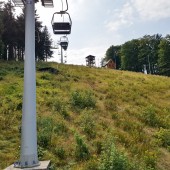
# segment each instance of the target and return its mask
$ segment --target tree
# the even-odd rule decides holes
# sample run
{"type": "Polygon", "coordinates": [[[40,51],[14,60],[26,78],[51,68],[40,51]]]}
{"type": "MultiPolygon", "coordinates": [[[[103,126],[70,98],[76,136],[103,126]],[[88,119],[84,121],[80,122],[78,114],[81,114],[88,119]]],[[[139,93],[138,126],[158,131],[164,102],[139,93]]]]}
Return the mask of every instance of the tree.
{"type": "Polygon", "coordinates": [[[105,61],[109,61],[107,60],[112,59],[116,64],[116,69],[119,69],[121,65],[120,62],[121,64],[120,58],[120,54],[121,46],[113,46],[113,45],[107,49],[106,54],[104,60],[105,61]]]}
{"type": "Polygon", "coordinates": [[[132,71],[141,72],[142,70],[142,68],[139,62],[138,56],[139,52],[139,40],[135,39],[130,41],[129,41],[122,45],[121,52],[121,67],[123,70],[127,70],[132,71]]]}
{"type": "Polygon", "coordinates": [[[23,13],[22,13],[18,16],[17,17],[16,23],[17,31],[16,41],[17,45],[16,49],[17,51],[17,59],[20,60],[24,60],[24,56],[25,44],[25,22],[24,11],[23,9],[23,13]]]}
{"type": "Polygon", "coordinates": [[[52,40],[50,39],[50,35],[46,26],[45,26],[42,32],[42,36],[43,46],[43,55],[46,61],[47,61],[48,58],[51,58],[53,53],[50,49],[52,44],[52,40]]]}
{"type": "Polygon", "coordinates": [[[145,35],[143,38],[139,39],[139,61],[142,67],[146,66],[147,73],[154,74],[156,74],[158,70],[157,68],[158,52],[158,46],[160,42],[161,38],[161,36],[162,35],[156,34],[151,36],[149,35],[145,35]]]}
{"type": "Polygon", "coordinates": [[[35,20],[35,52],[36,60],[43,61],[47,61],[47,58],[51,58],[53,53],[50,49],[51,49],[52,40],[50,39],[50,35],[46,26],[44,27],[42,26],[42,22],[41,22],[37,19],[39,18],[37,14],[36,13],[35,11],[35,17],[36,15],[35,20]]]}
{"type": "Polygon", "coordinates": [[[3,10],[3,20],[4,30],[2,36],[2,40],[4,44],[5,48],[4,49],[4,57],[2,57],[6,60],[9,59],[7,60],[12,60],[16,59],[14,57],[14,49],[13,51],[16,41],[15,43],[16,31],[16,21],[14,17],[14,6],[10,3],[12,2],[9,2],[5,4],[3,10]],[[7,55],[8,52],[8,57],[7,55]]]}
{"type": "Polygon", "coordinates": [[[2,40],[3,26],[3,21],[2,23],[3,17],[3,10],[2,12],[0,7],[0,59],[2,59],[4,49],[4,45],[2,40]]]}
{"type": "Polygon", "coordinates": [[[158,63],[159,69],[159,73],[163,75],[170,76],[170,35],[168,35],[163,39],[162,39],[159,45],[159,56],[158,63]]]}

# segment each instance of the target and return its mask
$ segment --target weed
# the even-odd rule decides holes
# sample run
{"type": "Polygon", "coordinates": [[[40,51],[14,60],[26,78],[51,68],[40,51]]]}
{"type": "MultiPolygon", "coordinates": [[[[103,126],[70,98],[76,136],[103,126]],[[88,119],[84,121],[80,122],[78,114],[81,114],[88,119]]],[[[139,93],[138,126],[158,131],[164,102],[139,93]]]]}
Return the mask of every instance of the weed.
{"type": "Polygon", "coordinates": [[[119,117],[119,113],[115,112],[117,113],[113,113],[111,116],[113,117],[111,118],[115,120],[119,119],[120,115],[119,117]]]}
{"type": "Polygon", "coordinates": [[[88,112],[87,109],[84,113],[83,111],[83,114],[81,118],[81,128],[83,129],[83,133],[84,132],[88,135],[89,139],[94,138],[96,136],[95,125],[94,117],[93,117],[91,112],[88,112]]]}
{"type": "Polygon", "coordinates": [[[114,101],[114,100],[107,99],[107,101],[106,99],[104,103],[106,110],[112,111],[116,111],[117,110],[117,106],[115,102],[114,101]]]}
{"type": "Polygon", "coordinates": [[[146,124],[150,126],[156,127],[160,124],[159,123],[158,117],[157,117],[155,108],[151,105],[145,109],[142,115],[142,119],[146,124]]]}
{"type": "Polygon", "coordinates": [[[68,130],[65,124],[63,123],[65,122],[58,122],[58,123],[54,125],[54,130],[53,128],[54,133],[58,134],[56,135],[61,135],[67,132],[68,130]]]}
{"type": "Polygon", "coordinates": [[[88,108],[95,108],[96,102],[96,101],[92,92],[87,90],[81,90],[83,91],[78,90],[76,91],[74,91],[71,95],[71,104],[75,107],[77,107],[81,109],[88,108]]]}
{"type": "Polygon", "coordinates": [[[98,170],[98,161],[96,159],[93,159],[89,160],[87,166],[86,164],[85,170],[98,170]]]}
{"type": "Polygon", "coordinates": [[[38,121],[38,131],[39,129],[38,136],[38,143],[40,147],[47,148],[50,146],[51,142],[52,135],[53,129],[53,120],[50,118],[40,118],[38,121]]]}
{"type": "Polygon", "coordinates": [[[170,130],[161,128],[160,129],[158,132],[156,132],[155,136],[160,145],[166,148],[170,147],[170,130]]]}
{"type": "Polygon", "coordinates": [[[68,119],[70,117],[68,112],[67,109],[66,105],[61,99],[57,98],[53,98],[51,99],[47,102],[47,106],[50,107],[52,107],[52,109],[55,113],[55,111],[59,112],[60,115],[64,117],[62,118],[68,119]]]}
{"type": "Polygon", "coordinates": [[[57,147],[54,152],[54,154],[60,158],[61,159],[65,159],[66,155],[66,153],[63,147],[57,147]]]}
{"type": "Polygon", "coordinates": [[[76,134],[75,137],[76,142],[75,157],[77,161],[79,161],[88,160],[90,157],[90,153],[88,148],[86,144],[83,139],[83,138],[76,134]]]}
{"type": "Polygon", "coordinates": [[[40,78],[44,80],[51,80],[52,79],[52,75],[49,73],[43,73],[41,77],[40,78]]]}
{"type": "Polygon", "coordinates": [[[99,165],[99,170],[127,170],[128,168],[128,160],[126,156],[121,152],[118,151],[115,146],[114,142],[112,140],[104,146],[100,160],[99,165]]]}
{"type": "Polygon", "coordinates": [[[41,160],[43,158],[44,154],[44,149],[42,147],[38,146],[38,158],[41,160]]]}
{"type": "Polygon", "coordinates": [[[155,153],[150,151],[145,151],[144,160],[146,165],[148,169],[150,168],[155,169],[156,167],[156,163],[157,157],[155,153]]]}

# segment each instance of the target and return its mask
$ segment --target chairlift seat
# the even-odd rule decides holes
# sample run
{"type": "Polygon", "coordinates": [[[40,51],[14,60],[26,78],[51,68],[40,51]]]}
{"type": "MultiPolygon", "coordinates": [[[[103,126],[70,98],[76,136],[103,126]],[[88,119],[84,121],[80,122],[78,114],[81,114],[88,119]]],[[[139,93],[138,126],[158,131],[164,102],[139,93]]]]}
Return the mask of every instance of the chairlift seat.
{"type": "Polygon", "coordinates": [[[52,24],[54,34],[70,34],[71,32],[71,24],[68,22],[54,22],[53,25],[52,24]]]}
{"type": "Polygon", "coordinates": [[[60,42],[61,47],[65,50],[67,50],[68,44],[68,42],[66,41],[62,42],[60,42]]]}

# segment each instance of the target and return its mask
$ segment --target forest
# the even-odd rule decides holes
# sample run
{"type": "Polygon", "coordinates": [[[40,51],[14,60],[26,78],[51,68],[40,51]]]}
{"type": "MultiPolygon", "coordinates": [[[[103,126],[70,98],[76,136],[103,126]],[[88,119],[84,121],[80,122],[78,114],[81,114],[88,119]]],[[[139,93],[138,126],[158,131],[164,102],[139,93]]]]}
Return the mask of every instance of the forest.
{"type": "MultiPolygon", "coordinates": [[[[15,9],[12,3],[9,2],[3,5],[5,6],[0,8],[0,59],[3,60],[7,60],[20,61],[24,60],[25,40],[25,28],[24,9],[21,14],[17,16],[15,16],[15,9]]],[[[36,10],[35,13],[35,57],[37,61],[47,61],[47,59],[52,57],[53,52],[50,49],[52,44],[52,40],[50,37],[50,35],[46,26],[43,26],[41,21],[39,21],[39,17],[36,13],[36,10]]]]}
{"type": "Polygon", "coordinates": [[[107,49],[106,54],[102,62],[110,60],[108,59],[113,59],[116,64],[116,69],[127,70],[129,71],[142,72],[149,74],[162,75],[166,76],[170,76],[170,35],[165,35],[167,36],[163,37],[159,34],[154,34],[156,35],[146,35],[141,38],[128,41],[121,45],[115,46],[113,45],[107,49]]]}

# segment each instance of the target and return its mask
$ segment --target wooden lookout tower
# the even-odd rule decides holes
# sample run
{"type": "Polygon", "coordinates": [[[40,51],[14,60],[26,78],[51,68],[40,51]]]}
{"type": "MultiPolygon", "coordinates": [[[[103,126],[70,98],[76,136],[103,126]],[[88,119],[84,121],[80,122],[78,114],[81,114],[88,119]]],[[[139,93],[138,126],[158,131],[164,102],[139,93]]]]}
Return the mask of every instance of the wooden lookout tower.
{"type": "Polygon", "coordinates": [[[95,56],[90,55],[86,57],[86,66],[93,67],[95,66],[95,56]]]}

